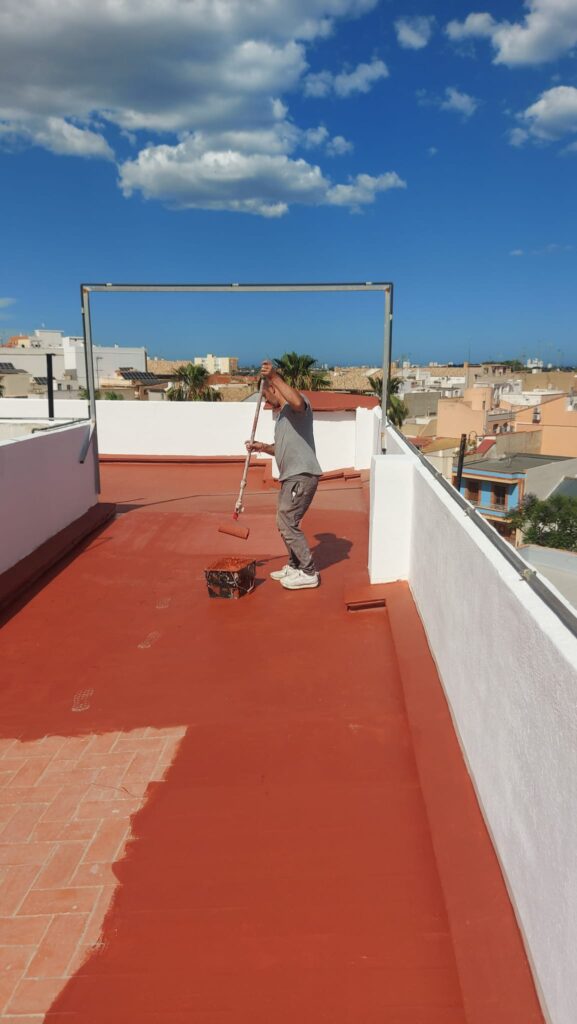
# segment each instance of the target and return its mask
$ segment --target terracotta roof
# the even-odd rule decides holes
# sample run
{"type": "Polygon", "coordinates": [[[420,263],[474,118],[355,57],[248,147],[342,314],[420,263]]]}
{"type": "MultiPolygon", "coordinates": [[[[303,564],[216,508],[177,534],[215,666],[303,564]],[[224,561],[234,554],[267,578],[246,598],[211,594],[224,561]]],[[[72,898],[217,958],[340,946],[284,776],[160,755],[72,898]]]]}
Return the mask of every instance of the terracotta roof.
{"type": "MultiPolygon", "coordinates": [[[[422,450],[424,454],[432,453],[445,450],[451,450],[460,446],[460,438],[448,437],[434,439],[430,444],[422,444],[422,450]]],[[[429,439],[417,439],[426,441],[429,439]]]]}
{"type": "Polygon", "coordinates": [[[354,411],[358,408],[374,409],[380,405],[380,401],[377,396],[334,392],[330,391],[312,391],[304,390],[300,392],[310,401],[313,412],[338,411],[354,411]]]}
{"type": "Polygon", "coordinates": [[[474,455],[482,455],[487,453],[495,443],[495,439],[491,438],[486,438],[479,444],[475,451],[474,455]]]}
{"type": "Polygon", "coordinates": [[[423,436],[416,436],[404,435],[409,442],[416,448],[420,449],[426,446],[431,443],[431,438],[423,436]]]}

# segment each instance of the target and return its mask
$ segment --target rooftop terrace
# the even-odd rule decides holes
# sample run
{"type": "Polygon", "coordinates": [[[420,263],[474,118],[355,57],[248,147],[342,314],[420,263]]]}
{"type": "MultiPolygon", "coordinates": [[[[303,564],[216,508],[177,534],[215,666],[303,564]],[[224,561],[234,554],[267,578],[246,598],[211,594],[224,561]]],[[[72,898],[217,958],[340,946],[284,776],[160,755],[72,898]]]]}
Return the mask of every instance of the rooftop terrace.
{"type": "MultiPolygon", "coordinates": [[[[5,563],[14,596],[5,599],[1,641],[0,840],[0,1013],[7,1022],[169,1022],[391,1024],[540,1024],[547,1017],[556,1024],[574,1024],[575,982],[570,968],[576,924],[569,899],[576,828],[574,692],[577,643],[570,630],[498,551],[397,435],[391,433],[389,455],[373,457],[371,471],[323,482],[305,523],[323,579],[319,590],[287,592],[267,577],[285,558],[274,524],[276,490],[269,463],[251,467],[246,503],[250,538],[244,543],[216,531],[233,506],[240,472],[235,458],[110,454],[102,460],[100,505],[93,508],[94,465],[86,454],[86,426],[74,425],[0,446],[0,469],[6,477],[24,463],[31,528],[38,518],[51,529],[5,563]],[[255,556],[258,587],[239,602],[208,599],[203,569],[224,553],[255,556]],[[367,585],[383,581],[387,607],[348,612],[344,598],[350,585],[367,585]],[[24,590],[23,565],[36,581],[24,590]]],[[[343,451],[360,453],[360,438],[374,438],[363,411],[338,426],[354,433],[343,451]]],[[[17,500],[11,497],[11,522],[19,524],[17,500]]]]}

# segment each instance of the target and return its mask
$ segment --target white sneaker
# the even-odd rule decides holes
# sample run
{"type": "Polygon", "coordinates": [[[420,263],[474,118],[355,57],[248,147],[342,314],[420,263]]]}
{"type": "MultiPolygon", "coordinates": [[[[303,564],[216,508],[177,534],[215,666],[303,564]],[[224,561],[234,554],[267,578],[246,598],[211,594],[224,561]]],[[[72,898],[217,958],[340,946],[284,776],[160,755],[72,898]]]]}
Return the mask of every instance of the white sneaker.
{"type": "Polygon", "coordinates": [[[280,569],[281,570],[274,571],[270,573],[270,577],[274,580],[281,581],[291,575],[299,572],[299,570],[295,568],[288,564],[287,564],[280,569]]]}
{"type": "Polygon", "coordinates": [[[307,574],[300,570],[296,570],[285,577],[281,581],[282,586],[287,589],[299,589],[314,588],[319,586],[320,580],[318,573],[312,574],[307,574]]]}

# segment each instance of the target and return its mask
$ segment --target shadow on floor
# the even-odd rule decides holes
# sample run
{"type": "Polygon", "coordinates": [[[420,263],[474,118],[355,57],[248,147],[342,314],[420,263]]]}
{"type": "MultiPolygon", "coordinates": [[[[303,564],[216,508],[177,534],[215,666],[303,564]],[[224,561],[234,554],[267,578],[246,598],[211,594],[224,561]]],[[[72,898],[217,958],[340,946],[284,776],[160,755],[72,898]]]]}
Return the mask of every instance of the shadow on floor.
{"type": "Polygon", "coordinates": [[[352,542],[348,539],[336,536],[334,533],[318,533],[314,535],[318,543],[312,550],[314,561],[318,570],[322,570],[327,568],[332,565],[349,559],[351,550],[353,546],[352,542]]]}

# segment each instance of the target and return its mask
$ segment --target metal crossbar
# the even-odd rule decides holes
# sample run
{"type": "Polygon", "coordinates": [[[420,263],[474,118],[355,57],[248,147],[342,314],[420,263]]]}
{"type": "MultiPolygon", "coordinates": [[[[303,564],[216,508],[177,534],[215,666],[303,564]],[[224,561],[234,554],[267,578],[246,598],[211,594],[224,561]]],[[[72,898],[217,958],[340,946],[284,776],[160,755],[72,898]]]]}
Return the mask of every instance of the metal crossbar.
{"type": "Polygon", "coordinates": [[[392,358],[393,282],[367,282],[273,283],[182,283],[178,284],[160,283],[116,283],[110,282],[84,283],[80,285],[87,384],[90,416],[93,426],[93,441],[97,457],[96,398],[90,304],[90,294],[95,293],[267,293],[380,292],[384,293],[384,329],[381,452],[386,453],[387,402],[392,358]]]}

